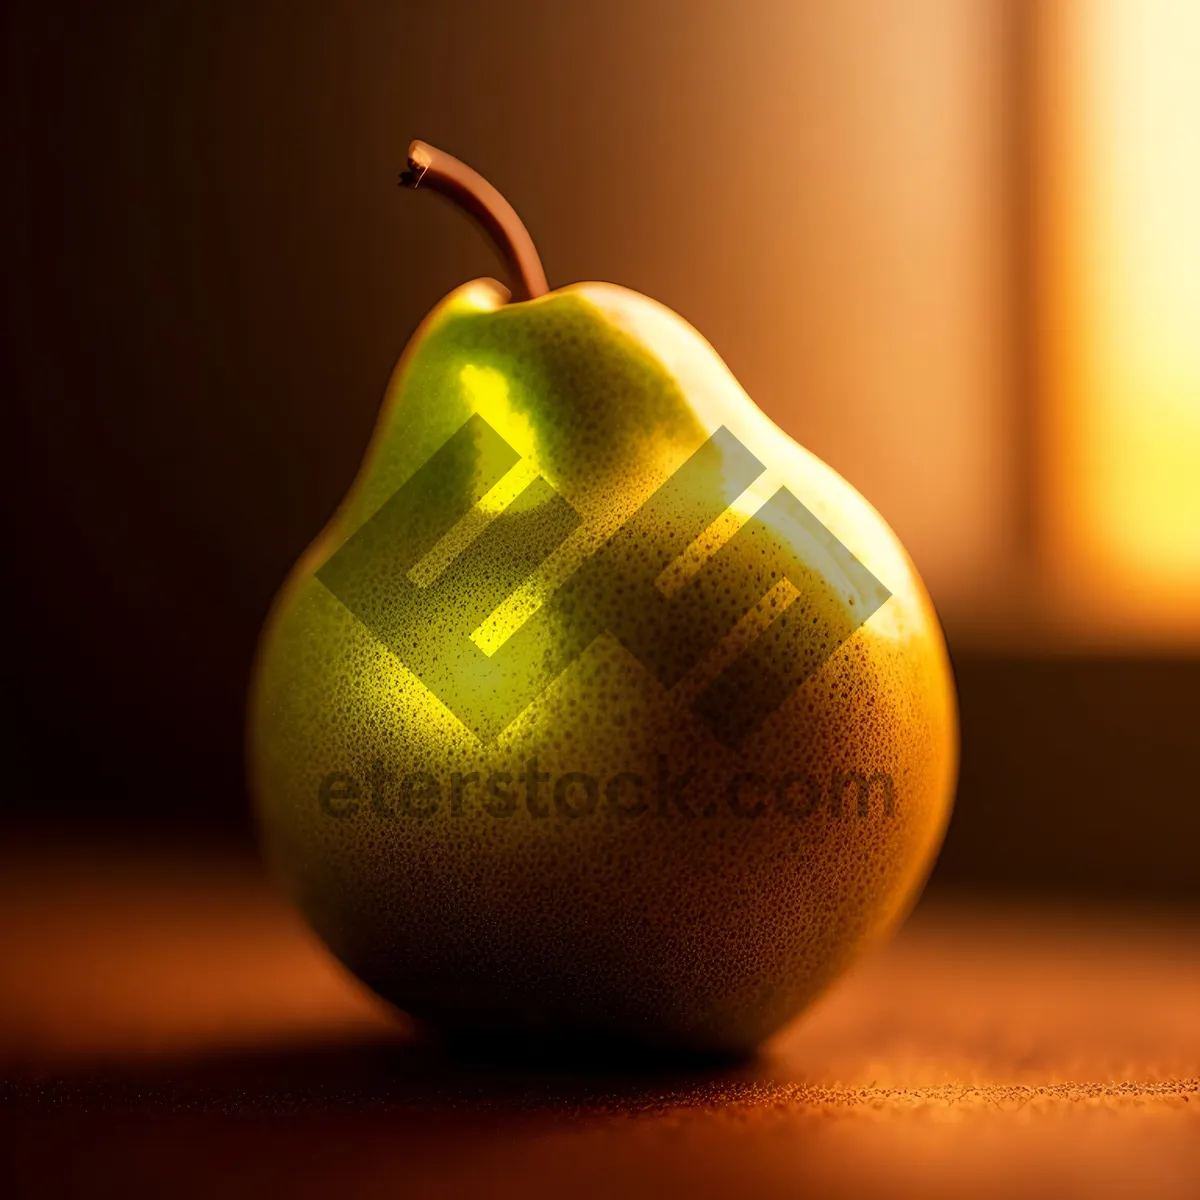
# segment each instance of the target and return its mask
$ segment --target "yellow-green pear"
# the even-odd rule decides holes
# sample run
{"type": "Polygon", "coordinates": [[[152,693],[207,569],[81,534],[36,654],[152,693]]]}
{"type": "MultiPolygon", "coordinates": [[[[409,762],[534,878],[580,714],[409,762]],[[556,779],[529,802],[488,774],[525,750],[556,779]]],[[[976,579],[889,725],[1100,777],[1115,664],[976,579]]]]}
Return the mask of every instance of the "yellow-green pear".
{"type": "Polygon", "coordinates": [[[532,241],[504,199],[467,166],[421,142],[412,144],[404,183],[447,193],[482,222],[506,258],[514,290],[479,279],[445,297],[412,338],[392,378],[370,448],[343,504],[283,585],[262,637],[251,696],[249,762],[263,838],[275,873],[331,951],[381,995],[439,1032],[507,1037],[597,1039],[678,1051],[747,1053],[798,1013],[910,907],[940,844],[952,802],[957,764],[956,701],[943,637],[926,591],[896,536],[856,490],[772,423],[748,397],[709,344],[675,312],[614,284],[582,283],[549,292],[532,241]]]}

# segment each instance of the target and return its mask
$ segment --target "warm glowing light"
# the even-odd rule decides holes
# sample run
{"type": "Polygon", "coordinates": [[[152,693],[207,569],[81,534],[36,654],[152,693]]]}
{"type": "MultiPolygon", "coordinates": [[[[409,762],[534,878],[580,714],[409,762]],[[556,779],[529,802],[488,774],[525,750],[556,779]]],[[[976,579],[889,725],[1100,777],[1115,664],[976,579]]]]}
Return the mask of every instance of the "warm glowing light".
{"type": "Polygon", "coordinates": [[[477,413],[499,432],[522,459],[536,459],[536,439],[528,417],[511,401],[509,381],[502,372],[494,368],[468,364],[463,366],[459,374],[460,381],[466,393],[471,410],[477,413]]]}
{"type": "Polygon", "coordinates": [[[1048,336],[1051,359],[1051,440],[1048,478],[1053,557],[1077,595],[1082,584],[1093,602],[1126,627],[1155,624],[1200,629],[1200,130],[1200,7],[1185,0],[1093,0],[1059,6],[1048,79],[1047,115],[1053,127],[1045,165],[1051,186],[1048,336]]]}
{"type": "Polygon", "coordinates": [[[468,394],[472,409],[482,415],[494,428],[502,429],[507,440],[522,456],[521,460],[500,479],[469,513],[460,520],[408,573],[409,579],[419,587],[428,586],[482,532],[483,528],[512,502],[518,494],[537,479],[538,472],[533,452],[535,441],[528,419],[510,403],[508,380],[496,369],[465,365],[460,374],[460,381],[468,394]]]}

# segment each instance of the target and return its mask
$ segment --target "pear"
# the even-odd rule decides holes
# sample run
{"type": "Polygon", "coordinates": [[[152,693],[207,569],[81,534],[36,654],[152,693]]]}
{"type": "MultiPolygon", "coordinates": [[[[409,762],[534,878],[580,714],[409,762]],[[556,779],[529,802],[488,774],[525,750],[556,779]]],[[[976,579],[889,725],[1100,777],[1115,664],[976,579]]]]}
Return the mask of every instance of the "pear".
{"type": "Polygon", "coordinates": [[[927,593],[897,537],[857,491],[773,424],[750,400],[710,345],[672,310],[614,284],[582,283],[549,292],[533,242],[503,197],[460,161],[417,141],[401,182],[445,194],[479,219],[506,260],[514,292],[487,278],[463,285],[437,305],[410,341],[391,380],[372,442],[346,500],[283,585],[261,639],[250,701],[249,764],[262,836],[274,872],[333,954],[382,996],[444,1035],[609,1041],[669,1051],[746,1054],[798,1013],[910,908],[938,849],[952,804],[957,766],[957,705],[943,636],[927,593]]]}

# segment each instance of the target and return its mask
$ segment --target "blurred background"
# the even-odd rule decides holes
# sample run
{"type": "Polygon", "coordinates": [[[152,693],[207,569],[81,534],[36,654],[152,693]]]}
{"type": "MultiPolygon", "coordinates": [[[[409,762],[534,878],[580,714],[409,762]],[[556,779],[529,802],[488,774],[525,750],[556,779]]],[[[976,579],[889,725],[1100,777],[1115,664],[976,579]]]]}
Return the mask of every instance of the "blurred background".
{"type": "Polygon", "coordinates": [[[498,268],[480,236],[451,210],[396,191],[407,141],[420,136],[468,160],[507,194],[536,236],[552,284],[610,279],[658,298],[701,329],[766,413],[855,484],[887,517],[915,558],[944,617],[961,690],[964,748],[960,801],[932,886],[1196,901],[1200,889],[1200,401],[1200,9],[1184,0],[844,0],[832,2],[649,0],[325,4],[15,0],[4,7],[2,41],[5,537],[13,745],[3,799],[5,826],[90,838],[167,832],[246,841],[253,835],[240,764],[244,694],[256,637],[276,586],[348,488],[393,364],[419,320],[454,285],[498,268]]]}

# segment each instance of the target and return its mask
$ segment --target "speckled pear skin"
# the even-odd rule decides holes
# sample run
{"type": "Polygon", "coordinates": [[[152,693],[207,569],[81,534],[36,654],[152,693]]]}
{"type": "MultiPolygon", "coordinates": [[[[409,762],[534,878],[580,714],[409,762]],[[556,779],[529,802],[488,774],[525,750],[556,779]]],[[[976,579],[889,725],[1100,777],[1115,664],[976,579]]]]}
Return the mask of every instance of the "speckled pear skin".
{"type": "MultiPolygon", "coordinates": [[[[342,507],[295,568],[274,604],[259,650],[250,704],[249,765],[262,836],[272,868],[318,934],[356,975],[403,1010],[443,1033],[608,1040],[680,1052],[748,1053],[794,1016],[909,908],[938,850],[951,807],[957,767],[957,709],[944,641],[929,599],[900,543],[858,492],[766,420],[705,341],[674,313],[635,293],[609,285],[581,284],[517,305],[489,280],[453,292],[428,317],[397,366],[368,455],[342,507]],[[532,648],[520,668],[554,674],[508,725],[479,733],[493,709],[460,720],[337,596],[339,553],[475,414],[510,447],[517,464],[433,555],[410,569],[413,547],[376,550],[386,561],[358,588],[379,623],[390,620],[388,578],[437,588],[445,626],[394,619],[393,647],[427,672],[453,672],[476,652],[448,627],[472,628],[492,593],[526,577],[474,636],[496,656],[522,635],[532,648]],[[655,587],[683,598],[700,632],[659,654],[660,635],[637,638],[645,607],[609,578],[604,596],[578,582],[610,537],[720,429],[766,468],[747,494],[730,464],[726,514],[688,549],[686,501],[628,560],[666,566],[655,587]],[[891,594],[862,625],[854,613],[864,599],[783,522],[723,558],[718,549],[782,484],[891,594]],[[737,723],[760,700],[752,671],[703,709],[711,678],[754,647],[770,672],[767,623],[786,619],[808,632],[820,669],[752,728],[737,723]],[[518,539],[481,559],[488,518],[531,481],[518,539]],[[770,541],[808,571],[797,588],[758,565],[770,541]],[[743,617],[745,595],[766,595],[743,617]]],[[[479,466],[479,478],[446,478],[447,490],[490,487],[479,466]]]]}

